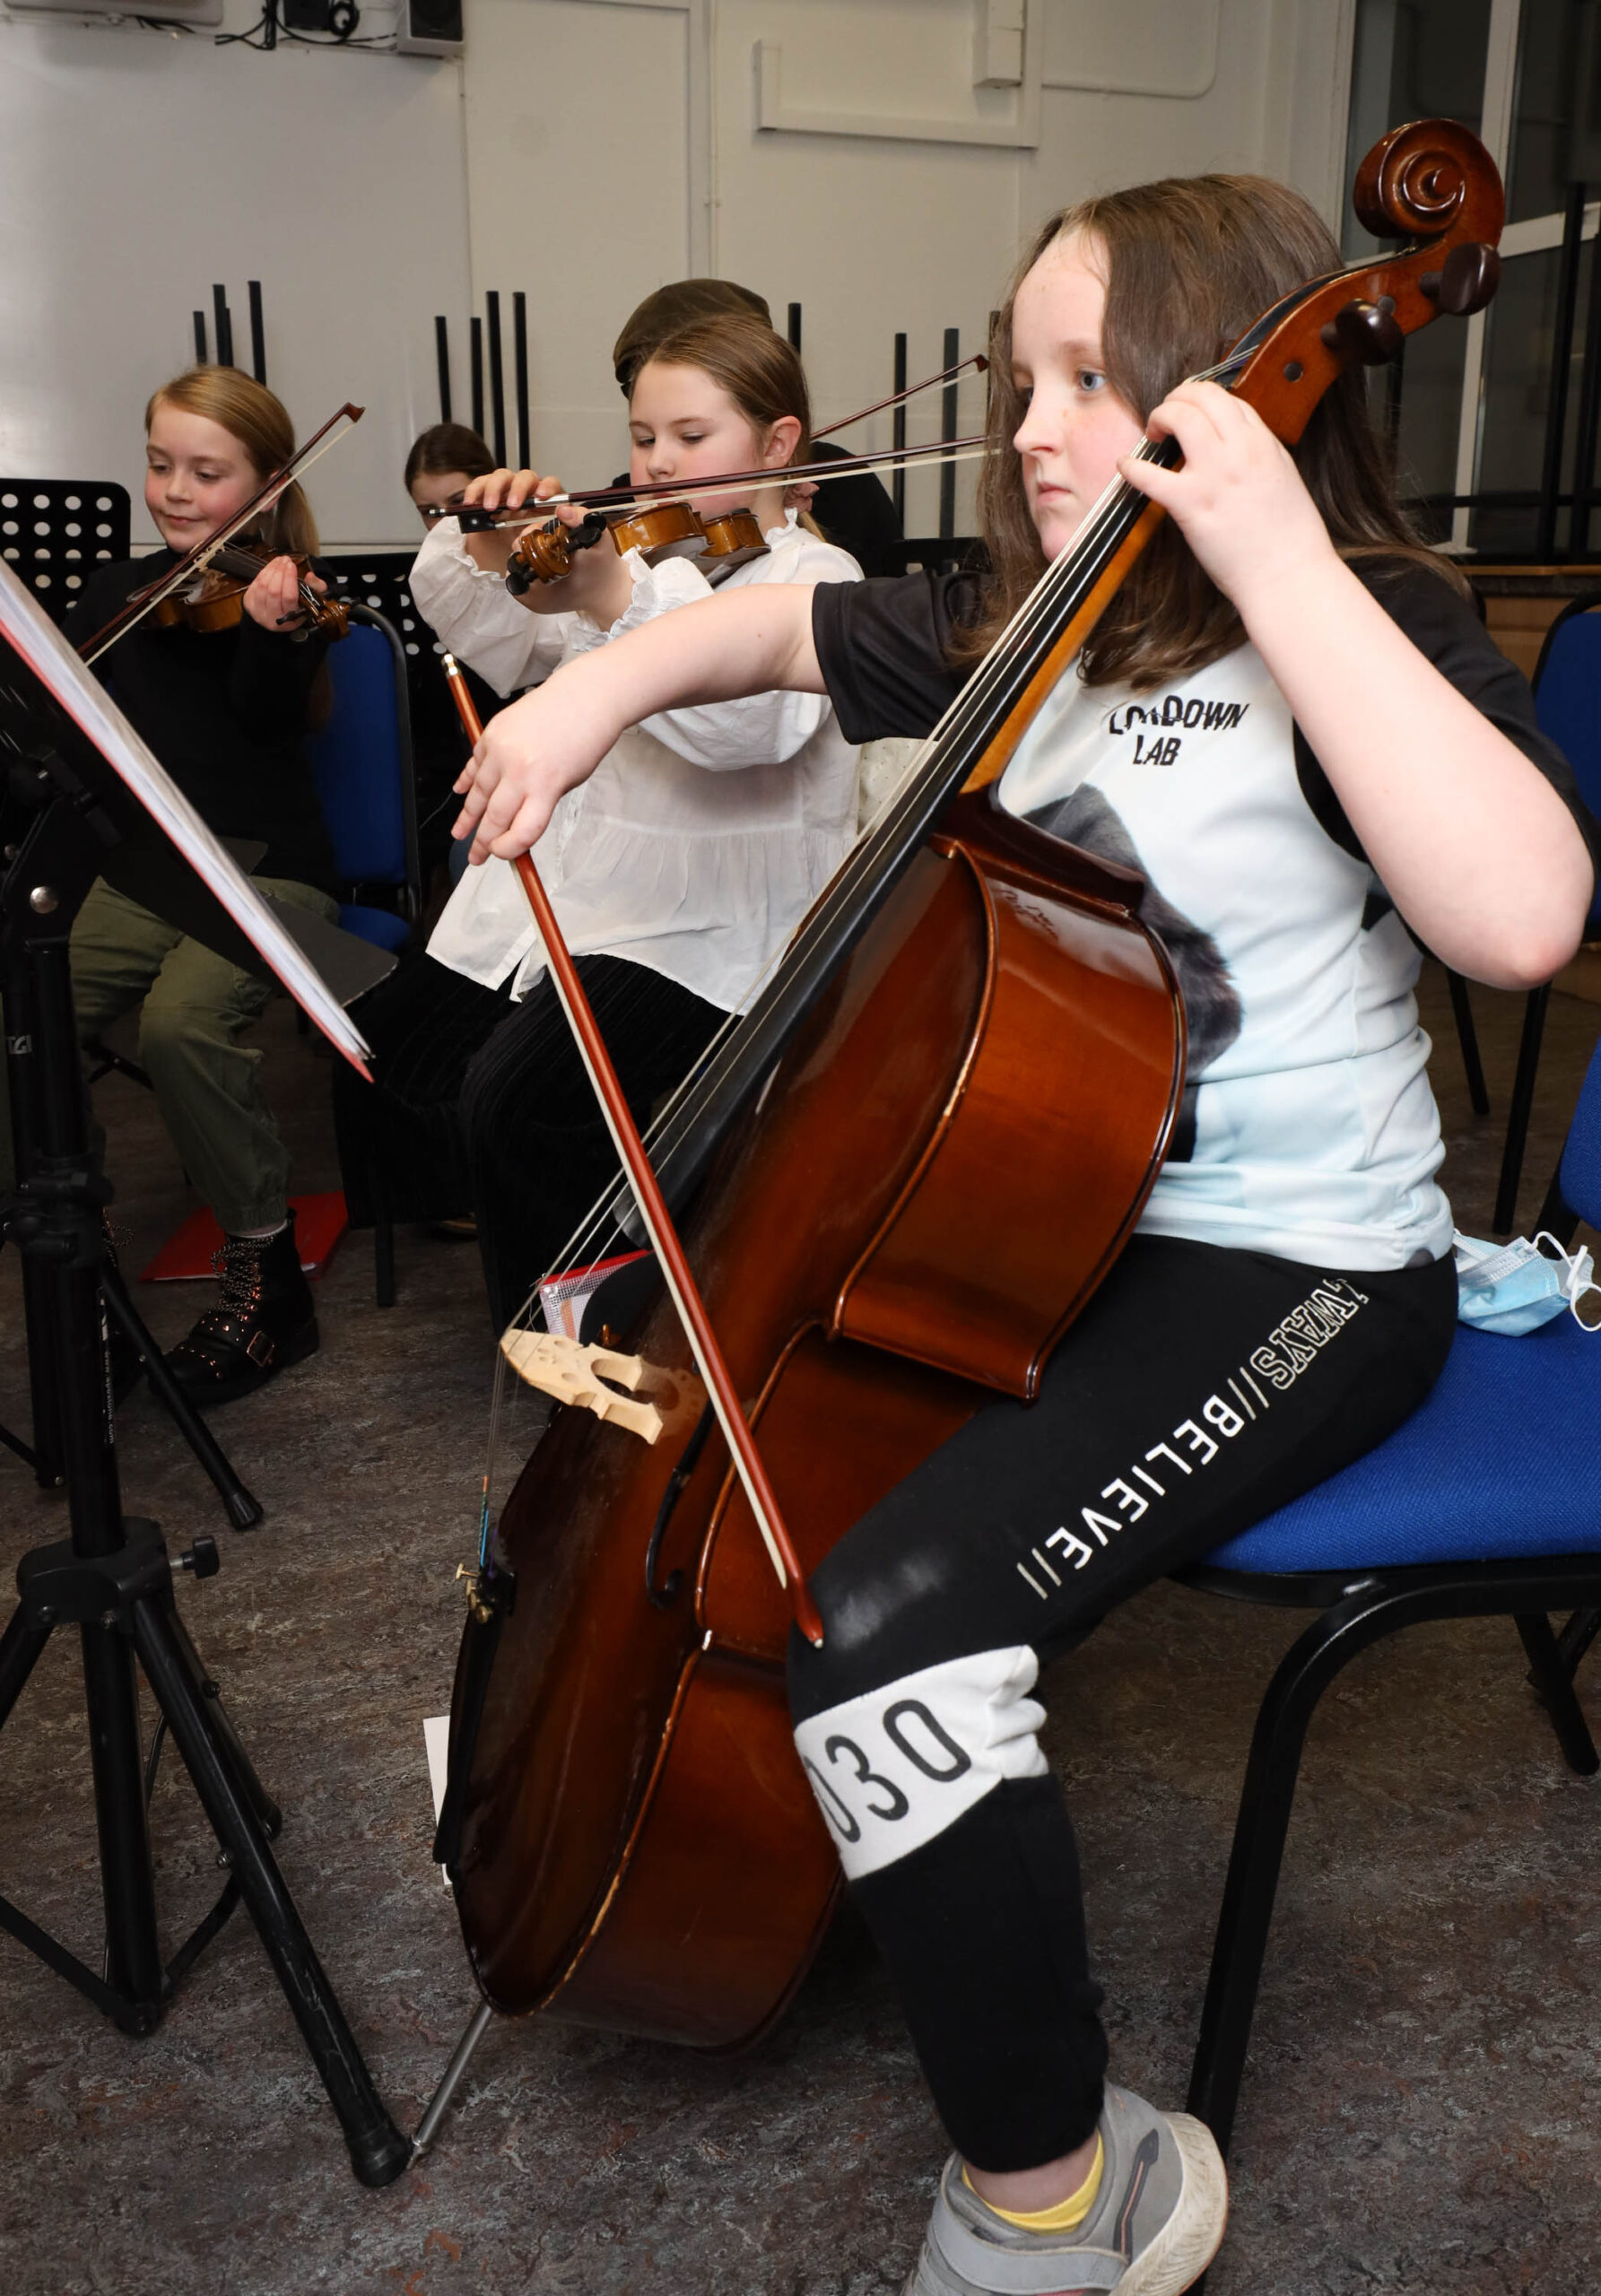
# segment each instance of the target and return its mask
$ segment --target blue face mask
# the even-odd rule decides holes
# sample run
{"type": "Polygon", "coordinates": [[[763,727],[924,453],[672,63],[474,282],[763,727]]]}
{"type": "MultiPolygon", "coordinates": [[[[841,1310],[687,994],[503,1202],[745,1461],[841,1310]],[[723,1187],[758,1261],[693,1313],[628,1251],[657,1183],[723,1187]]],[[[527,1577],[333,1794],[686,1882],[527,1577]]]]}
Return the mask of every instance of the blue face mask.
{"type": "Polygon", "coordinates": [[[1568,1310],[1583,1329],[1595,1330],[1601,1318],[1581,1314],[1579,1303],[1592,1291],[1601,1299],[1601,1286],[1596,1285],[1591,1254],[1586,1247],[1571,1256],[1544,1231],[1533,1242],[1520,1238],[1504,1247],[1454,1233],[1455,1260],[1458,1287],[1458,1320],[1504,1335],[1526,1335],[1568,1310]],[[1536,1248],[1541,1241],[1550,1247],[1551,1257],[1536,1248]]]}

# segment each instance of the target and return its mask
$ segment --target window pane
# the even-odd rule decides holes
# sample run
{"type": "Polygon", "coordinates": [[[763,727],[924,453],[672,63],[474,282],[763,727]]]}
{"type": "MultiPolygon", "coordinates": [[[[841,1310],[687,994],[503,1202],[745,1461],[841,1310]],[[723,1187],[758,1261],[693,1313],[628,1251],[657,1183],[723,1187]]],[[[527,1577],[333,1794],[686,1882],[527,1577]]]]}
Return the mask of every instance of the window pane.
{"type": "MultiPolygon", "coordinates": [[[[1561,249],[1552,248],[1506,262],[1499,289],[1487,314],[1481,451],[1476,489],[1484,495],[1513,491],[1536,495],[1541,483],[1555,325],[1561,249]]],[[[1471,544],[1481,552],[1526,554],[1536,547],[1537,507],[1487,504],[1475,512],[1470,527],[1471,544]]],[[[1562,483],[1570,484],[1579,401],[1581,364],[1593,260],[1593,245],[1579,265],[1573,342],[1571,355],[1562,483]]],[[[1555,548],[1566,548],[1571,514],[1565,508],[1557,512],[1555,548]]]]}
{"type": "MultiPolygon", "coordinates": [[[[1397,491],[1428,540],[1443,541],[1451,535],[1452,509],[1445,500],[1455,491],[1457,447],[1467,333],[1463,322],[1444,317],[1408,337],[1404,349],[1400,389],[1400,423],[1397,453],[1397,491]]],[[[1382,434],[1388,430],[1391,387],[1388,370],[1375,370],[1369,383],[1373,420],[1382,434]]]]}
{"type": "MultiPolygon", "coordinates": [[[[1453,117],[1477,134],[1480,128],[1491,0],[1358,0],[1342,225],[1347,255],[1356,258],[1377,245],[1351,218],[1350,196],[1362,159],[1388,128],[1414,119],[1437,117],[1453,117]]],[[[1526,9],[1538,0],[1525,0],[1526,9]]]]}
{"type": "Polygon", "coordinates": [[[1508,171],[1509,218],[1515,222],[1562,210],[1573,178],[1601,184],[1601,137],[1597,134],[1597,68],[1601,62],[1601,9],[1595,0],[1523,0],[1519,26],[1517,88],[1508,171]]]}

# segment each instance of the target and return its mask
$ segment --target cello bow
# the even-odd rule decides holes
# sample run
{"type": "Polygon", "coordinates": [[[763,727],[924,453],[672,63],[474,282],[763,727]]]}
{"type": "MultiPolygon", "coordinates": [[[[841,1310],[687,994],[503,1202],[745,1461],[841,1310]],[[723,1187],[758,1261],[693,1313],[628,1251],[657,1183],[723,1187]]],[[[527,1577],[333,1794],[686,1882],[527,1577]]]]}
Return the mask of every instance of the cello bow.
{"type": "MultiPolygon", "coordinates": [[[[765,1468],[762,1464],[666,1201],[543,883],[530,855],[523,854],[514,865],[536,921],[558,998],[639,1207],[641,1221],[683,1326],[757,1526],[799,1630],[814,1646],[822,1646],[823,1630],[765,1468]]],[[[460,667],[448,652],[443,658],[447,677],[463,728],[476,745],[483,729],[460,667]]]]}

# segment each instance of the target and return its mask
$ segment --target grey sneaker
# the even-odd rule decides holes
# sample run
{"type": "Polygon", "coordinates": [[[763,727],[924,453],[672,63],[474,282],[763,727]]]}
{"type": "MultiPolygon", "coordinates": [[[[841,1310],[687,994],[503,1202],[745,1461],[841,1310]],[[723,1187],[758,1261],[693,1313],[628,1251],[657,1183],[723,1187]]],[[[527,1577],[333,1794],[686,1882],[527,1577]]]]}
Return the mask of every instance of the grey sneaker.
{"type": "Polygon", "coordinates": [[[1188,2115],[1162,2115],[1135,2094],[1108,2086],[1100,2126],[1105,2154],[1101,2188],[1088,2217],[1068,2235],[1035,2235],[1011,2225],[985,2205],[962,2179],[961,2160],[954,2155],[946,2165],[918,2266],[905,2285],[903,2296],[1179,2296],[1205,2273],[1222,2241],[1228,2212],[1226,2172],[1210,2130],[1188,2115]]]}

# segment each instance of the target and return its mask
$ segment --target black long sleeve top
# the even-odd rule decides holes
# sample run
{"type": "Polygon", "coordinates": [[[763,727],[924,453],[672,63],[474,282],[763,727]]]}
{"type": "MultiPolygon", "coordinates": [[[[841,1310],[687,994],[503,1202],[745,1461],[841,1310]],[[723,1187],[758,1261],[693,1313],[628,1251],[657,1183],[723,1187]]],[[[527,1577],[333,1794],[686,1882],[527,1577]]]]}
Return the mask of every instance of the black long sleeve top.
{"type": "MultiPolygon", "coordinates": [[[[305,741],[316,678],[326,654],[326,638],[268,632],[245,613],[235,630],[200,634],[185,628],[160,629],[148,617],[100,657],[94,671],[168,773],[212,830],[219,835],[266,841],[256,874],[296,880],[336,894],[339,882],[332,847],[321,813],[305,741]]],[[[150,557],[95,568],[65,618],[65,636],[80,646],[119,610],[131,592],[156,579],[176,562],[176,553],[164,550],[150,557]]]]}

